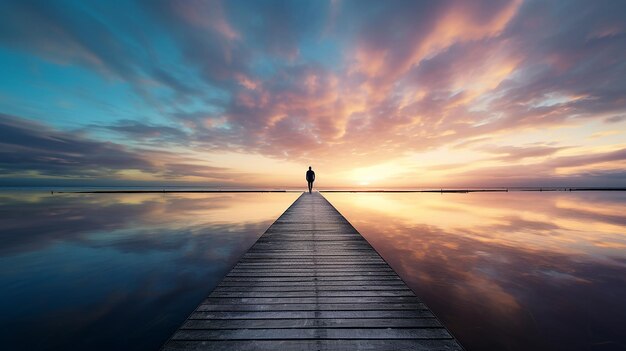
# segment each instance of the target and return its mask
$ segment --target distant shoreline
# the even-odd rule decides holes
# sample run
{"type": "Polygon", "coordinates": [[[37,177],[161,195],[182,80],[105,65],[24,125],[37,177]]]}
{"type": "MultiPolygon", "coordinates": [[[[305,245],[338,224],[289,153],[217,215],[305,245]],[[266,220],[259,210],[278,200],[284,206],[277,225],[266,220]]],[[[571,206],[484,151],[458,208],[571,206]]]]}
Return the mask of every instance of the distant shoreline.
{"type": "MultiPolygon", "coordinates": [[[[554,187],[540,187],[536,188],[523,188],[471,189],[444,189],[400,190],[387,190],[383,189],[373,190],[318,190],[322,193],[463,193],[486,192],[561,192],[584,191],[626,191],[626,188],[600,188],[554,187]]],[[[152,193],[300,193],[306,190],[265,190],[261,189],[257,190],[182,190],[170,189],[156,190],[152,190],[96,190],[74,191],[54,191],[58,193],[91,194],[107,194],[152,193]]]]}
{"type": "Polygon", "coordinates": [[[59,193],[298,193],[303,191],[297,190],[167,190],[102,190],[80,191],[56,191],[59,193]]]}

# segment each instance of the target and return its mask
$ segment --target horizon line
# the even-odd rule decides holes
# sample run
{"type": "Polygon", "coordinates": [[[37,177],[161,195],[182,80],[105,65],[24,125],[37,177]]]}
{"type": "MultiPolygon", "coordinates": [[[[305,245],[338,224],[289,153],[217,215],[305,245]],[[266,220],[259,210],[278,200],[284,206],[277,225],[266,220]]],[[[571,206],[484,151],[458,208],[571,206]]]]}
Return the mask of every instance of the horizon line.
{"type": "MultiPolygon", "coordinates": [[[[340,190],[336,189],[317,190],[317,192],[324,193],[463,193],[486,192],[561,192],[584,191],[626,191],[626,187],[513,187],[509,188],[466,188],[414,189],[405,189],[401,190],[397,189],[344,189],[340,190]]],[[[121,189],[117,190],[97,190],[75,191],[57,191],[57,193],[82,194],[109,194],[156,193],[299,193],[306,192],[306,190],[284,189],[232,189],[178,190],[168,190],[164,189],[158,190],[146,190],[121,189]]],[[[52,189],[50,193],[55,193],[52,189]]]]}

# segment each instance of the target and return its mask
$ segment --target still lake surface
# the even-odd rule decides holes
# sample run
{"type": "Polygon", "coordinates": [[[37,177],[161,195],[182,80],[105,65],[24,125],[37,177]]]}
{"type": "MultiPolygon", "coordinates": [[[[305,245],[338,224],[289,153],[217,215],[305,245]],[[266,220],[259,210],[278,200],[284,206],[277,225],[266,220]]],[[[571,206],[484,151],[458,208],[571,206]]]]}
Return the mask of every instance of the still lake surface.
{"type": "Polygon", "coordinates": [[[6,350],[158,350],[161,346],[275,219],[297,198],[298,194],[97,194],[0,193],[0,324],[0,337],[6,350]]]}
{"type": "MultiPolygon", "coordinates": [[[[508,193],[433,194],[423,193],[329,193],[323,195],[355,226],[419,296],[423,299],[468,350],[498,349],[509,350],[626,350],[626,192],[545,193],[516,192],[508,193]]],[[[157,350],[273,221],[300,195],[295,193],[195,194],[53,194],[37,191],[0,191],[0,338],[9,350],[57,350],[74,349],[157,350]]]]}
{"type": "Polygon", "coordinates": [[[329,194],[325,196],[365,237],[468,350],[626,350],[626,192],[513,192],[507,193],[434,194],[329,194]]]}

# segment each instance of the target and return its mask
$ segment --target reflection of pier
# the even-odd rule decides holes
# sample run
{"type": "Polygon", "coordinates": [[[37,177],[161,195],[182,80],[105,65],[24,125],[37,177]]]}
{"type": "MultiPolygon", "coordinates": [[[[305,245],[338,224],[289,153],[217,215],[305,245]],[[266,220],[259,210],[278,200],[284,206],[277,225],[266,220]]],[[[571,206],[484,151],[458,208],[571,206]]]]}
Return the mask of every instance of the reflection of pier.
{"type": "Polygon", "coordinates": [[[213,291],[197,308],[164,346],[163,350],[331,350],[371,349],[376,350],[461,350],[460,346],[434,316],[369,244],[327,200],[318,193],[304,193],[267,230],[213,291]]]}

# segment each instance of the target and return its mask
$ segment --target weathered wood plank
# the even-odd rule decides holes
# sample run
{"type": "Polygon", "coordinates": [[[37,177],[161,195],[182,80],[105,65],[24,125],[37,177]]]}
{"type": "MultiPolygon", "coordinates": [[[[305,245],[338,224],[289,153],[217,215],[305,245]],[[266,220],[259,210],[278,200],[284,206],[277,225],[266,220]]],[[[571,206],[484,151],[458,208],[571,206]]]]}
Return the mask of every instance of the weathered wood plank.
{"type": "Polygon", "coordinates": [[[391,272],[396,273],[390,267],[382,264],[356,265],[318,265],[282,265],[258,266],[236,265],[230,272],[262,272],[264,271],[273,272],[334,272],[332,271],[343,272],[380,271],[391,272]]]}
{"type": "Polygon", "coordinates": [[[288,329],[245,329],[223,330],[208,329],[200,330],[191,330],[179,329],[172,337],[173,340],[249,340],[278,339],[282,340],[297,339],[399,339],[451,339],[450,334],[443,328],[343,328],[339,329],[327,328],[288,329]]]}
{"type": "Polygon", "coordinates": [[[358,350],[375,351],[394,351],[398,350],[415,351],[460,351],[463,349],[453,340],[446,339],[442,340],[258,340],[236,341],[183,341],[171,340],[163,349],[164,351],[195,350],[238,351],[265,351],[288,350],[317,351],[358,350]]]}
{"type": "Polygon", "coordinates": [[[297,248],[301,250],[312,250],[316,249],[333,250],[339,250],[349,248],[357,248],[365,250],[369,250],[371,249],[368,243],[364,241],[358,241],[354,240],[350,241],[309,241],[305,242],[297,241],[289,241],[281,240],[283,241],[257,242],[254,246],[255,250],[266,248],[274,250],[278,250],[284,248],[297,248]]]}
{"type": "Polygon", "coordinates": [[[370,304],[386,304],[409,303],[415,303],[420,301],[414,296],[391,296],[373,297],[354,296],[350,297],[269,297],[265,298],[261,297],[254,297],[250,298],[246,297],[231,298],[225,297],[209,297],[202,303],[209,304],[251,304],[255,305],[260,304],[347,304],[359,304],[363,303],[370,304]]]}
{"type": "Polygon", "coordinates": [[[248,329],[284,329],[307,328],[426,328],[424,327],[432,328],[441,327],[440,322],[434,318],[408,318],[404,319],[388,318],[342,318],[304,318],[300,319],[233,319],[229,320],[219,319],[206,319],[196,320],[188,319],[180,329],[239,329],[243,328],[248,329]]]}
{"type": "Polygon", "coordinates": [[[364,267],[381,268],[390,268],[383,262],[369,262],[357,263],[353,262],[337,263],[308,263],[259,263],[244,261],[237,263],[236,268],[263,268],[278,269],[286,267],[288,268],[303,269],[303,268],[308,269],[347,268],[360,268],[364,267]]]}
{"type": "Polygon", "coordinates": [[[275,276],[298,276],[302,277],[317,276],[335,276],[339,275],[344,276],[363,276],[380,275],[384,276],[395,275],[392,270],[376,268],[369,268],[342,269],[316,269],[312,270],[292,268],[294,269],[284,268],[274,270],[270,269],[234,269],[229,273],[229,277],[245,276],[250,275],[255,276],[264,276],[268,277],[275,276]]]}
{"type": "Polygon", "coordinates": [[[260,298],[293,297],[297,297],[301,298],[308,297],[399,297],[409,297],[416,299],[412,291],[408,289],[398,290],[372,290],[360,291],[342,290],[320,291],[316,290],[284,291],[273,292],[261,291],[255,289],[246,291],[233,292],[218,290],[214,290],[208,297],[233,298],[247,298],[256,297],[260,298]]]}
{"type": "Polygon", "coordinates": [[[370,263],[385,263],[380,257],[350,257],[332,258],[325,257],[322,259],[315,257],[271,257],[267,258],[242,258],[239,262],[248,264],[252,263],[257,264],[318,264],[322,263],[331,264],[347,264],[370,263]]]}
{"type": "Polygon", "coordinates": [[[302,234],[279,234],[275,233],[267,236],[258,240],[261,242],[291,241],[307,242],[310,241],[320,242],[323,241],[364,241],[364,238],[356,234],[310,234],[306,235],[302,234]]]}
{"type": "Polygon", "coordinates": [[[372,319],[387,318],[402,319],[425,318],[434,318],[432,312],[426,309],[417,309],[415,310],[342,310],[320,311],[224,311],[197,311],[192,314],[189,319],[292,319],[315,318],[353,318],[372,319]]]}
{"type": "Polygon", "coordinates": [[[395,277],[394,273],[386,272],[365,271],[357,272],[325,272],[321,271],[317,272],[257,272],[259,273],[251,272],[244,272],[240,273],[232,271],[226,275],[233,278],[238,277],[258,277],[256,278],[265,277],[364,277],[368,276],[382,277],[386,276],[391,277],[395,277]]]}
{"type": "Polygon", "coordinates": [[[360,266],[367,265],[371,266],[386,265],[384,261],[376,259],[360,259],[357,258],[353,259],[334,260],[318,259],[303,259],[299,260],[287,259],[263,260],[252,260],[248,259],[242,260],[238,263],[238,267],[273,266],[284,266],[313,267],[318,265],[325,266],[345,266],[349,265],[360,266]]]}
{"type": "Polygon", "coordinates": [[[254,277],[256,276],[240,277],[226,276],[223,280],[223,282],[259,281],[288,281],[295,282],[318,281],[348,281],[346,280],[355,281],[378,281],[383,280],[402,281],[399,277],[391,275],[383,276],[358,276],[355,275],[351,276],[301,276],[295,276],[263,277],[254,277]]]}
{"type": "Polygon", "coordinates": [[[337,248],[331,246],[327,248],[314,248],[310,247],[304,248],[286,247],[282,247],[274,246],[276,247],[258,248],[251,248],[247,254],[252,255],[273,254],[279,254],[278,257],[282,255],[300,255],[304,253],[309,256],[335,256],[358,255],[366,257],[375,257],[368,247],[356,248],[358,247],[349,247],[337,248]]]}
{"type": "Polygon", "coordinates": [[[321,290],[325,289],[327,287],[343,287],[366,288],[370,287],[374,289],[378,286],[382,285],[391,286],[402,286],[403,288],[407,288],[405,284],[400,279],[390,280],[317,280],[313,279],[296,281],[295,285],[293,280],[284,281],[272,280],[269,281],[265,280],[223,281],[221,282],[216,289],[222,287],[241,287],[239,286],[252,287],[258,286],[261,287],[283,287],[287,286],[296,288],[303,287],[307,287],[307,289],[315,288],[316,287],[321,290]]]}
{"type": "Polygon", "coordinates": [[[244,259],[265,258],[292,259],[296,258],[299,259],[343,259],[364,258],[368,259],[370,258],[375,259],[380,257],[378,255],[362,250],[357,250],[333,252],[330,251],[326,252],[310,252],[306,253],[290,252],[285,253],[279,250],[271,251],[267,250],[258,252],[250,251],[243,256],[244,259]]]}
{"type": "Polygon", "coordinates": [[[361,310],[366,311],[389,310],[407,310],[428,309],[423,303],[344,303],[340,304],[322,303],[315,303],[265,304],[211,304],[202,303],[197,307],[196,311],[323,311],[346,310],[361,310]]]}
{"type": "Polygon", "coordinates": [[[336,286],[316,286],[312,285],[296,286],[247,286],[241,287],[223,286],[219,285],[210,295],[217,293],[221,294],[230,293],[241,293],[258,294],[255,296],[260,296],[266,293],[274,293],[278,292],[291,293],[305,293],[309,294],[312,290],[320,292],[322,294],[332,295],[337,293],[350,295],[364,293],[384,293],[393,291],[398,293],[403,292],[409,293],[413,296],[413,291],[402,285],[387,285],[371,286],[367,285],[361,286],[348,286],[344,285],[336,286]]]}

